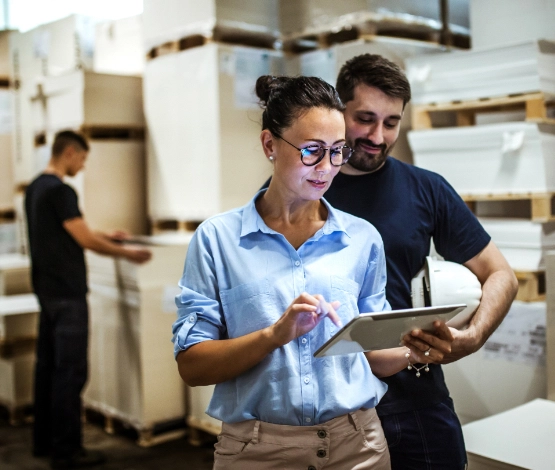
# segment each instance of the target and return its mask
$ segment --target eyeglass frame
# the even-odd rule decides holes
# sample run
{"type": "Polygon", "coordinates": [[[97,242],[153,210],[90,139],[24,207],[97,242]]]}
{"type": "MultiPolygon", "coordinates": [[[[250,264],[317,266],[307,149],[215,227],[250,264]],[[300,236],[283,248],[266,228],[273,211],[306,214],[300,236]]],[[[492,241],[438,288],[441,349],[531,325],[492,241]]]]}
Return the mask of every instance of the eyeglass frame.
{"type": "Polygon", "coordinates": [[[334,164],[332,160],[331,151],[331,147],[325,147],[318,145],[318,147],[324,150],[322,154],[315,163],[309,164],[305,163],[303,159],[303,150],[307,150],[305,149],[309,147],[299,148],[294,145],[282,137],[278,135],[276,137],[284,141],[296,149],[301,152],[300,158],[302,164],[309,167],[314,166],[321,162],[324,158],[327,152],[329,152],[330,160],[330,164],[333,166],[338,167],[342,166],[347,163],[350,158],[354,152],[354,149],[346,145],[338,147],[339,149],[347,148],[351,151],[348,158],[339,165],[334,164]]]}

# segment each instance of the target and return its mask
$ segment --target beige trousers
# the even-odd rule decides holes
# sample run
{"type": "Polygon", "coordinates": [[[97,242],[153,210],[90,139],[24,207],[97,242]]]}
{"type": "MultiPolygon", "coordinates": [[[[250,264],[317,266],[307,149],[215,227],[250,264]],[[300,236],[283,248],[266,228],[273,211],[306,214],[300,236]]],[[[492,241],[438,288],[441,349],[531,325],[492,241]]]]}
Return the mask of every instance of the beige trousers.
{"type": "Polygon", "coordinates": [[[323,424],[314,426],[290,426],[271,424],[256,420],[252,420],[231,424],[224,424],[215,447],[215,457],[214,470],[319,470],[323,469],[332,470],[390,470],[390,460],[388,448],[380,421],[374,408],[350,413],[331,420],[323,424]]]}

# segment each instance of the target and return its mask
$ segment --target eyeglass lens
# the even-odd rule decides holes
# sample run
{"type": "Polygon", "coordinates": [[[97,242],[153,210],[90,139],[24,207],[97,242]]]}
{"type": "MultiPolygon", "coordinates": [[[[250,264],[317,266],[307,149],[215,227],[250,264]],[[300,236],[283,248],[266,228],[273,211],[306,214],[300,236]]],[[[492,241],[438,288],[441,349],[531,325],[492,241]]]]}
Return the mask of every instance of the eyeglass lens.
{"type": "MultiPolygon", "coordinates": [[[[308,166],[314,165],[323,159],[327,149],[319,146],[310,146],[305,148],[301,149],[301,158],[303,163],[308,166]]],[[[339,166],[345,163],[351,155],[352,151],[349,147],[343,146],[329,149],[331,157],[331,163],[335,166],[339,166]]]]}

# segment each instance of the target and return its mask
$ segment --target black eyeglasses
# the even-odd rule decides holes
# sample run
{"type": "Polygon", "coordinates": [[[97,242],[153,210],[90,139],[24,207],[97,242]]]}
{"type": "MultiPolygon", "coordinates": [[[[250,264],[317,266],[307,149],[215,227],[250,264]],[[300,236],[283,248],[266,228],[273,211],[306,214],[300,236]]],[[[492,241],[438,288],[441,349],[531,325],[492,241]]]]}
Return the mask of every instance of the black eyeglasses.
{"type": "Polygon", "coordinates": [[[313,144],[303,148],[299,148],[294,145],[283,138],[279,136],[277,137],[301,152],[301,162],[306,166],[314,166],[320,162],[324,157],[328,149],[330,153],[330,161],[333,166],[341,166],[347,163],[353,152],[353,149],[345,145],[334,147],[323,147],[319,145],[313,144]]]}

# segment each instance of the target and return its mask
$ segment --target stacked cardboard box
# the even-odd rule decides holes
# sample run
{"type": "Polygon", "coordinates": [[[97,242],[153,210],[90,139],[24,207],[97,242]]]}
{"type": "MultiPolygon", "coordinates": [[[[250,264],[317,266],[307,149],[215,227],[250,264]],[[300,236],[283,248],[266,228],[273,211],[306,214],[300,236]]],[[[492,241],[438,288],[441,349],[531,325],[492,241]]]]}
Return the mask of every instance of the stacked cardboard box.
{"type": "Polygon", "coordinates": [[[141,432],[152,431],[156,425],[174,420],[184,420],[186,408],[185,387],[179,376],[173,354],[171,339],[171,326],[176,318],[175,296],[179,291],[177,286],[183,267],[189,236],[184,236],[178,240],[155,237],[147,241],[153,253],[152,260],[142,265],[136,265],[129,262],[87,253],[89,269],[91,334],[90,357],[90,377],[84,396],[86,406],[99,410],[109,417],[117,417],[141,432]]]}

